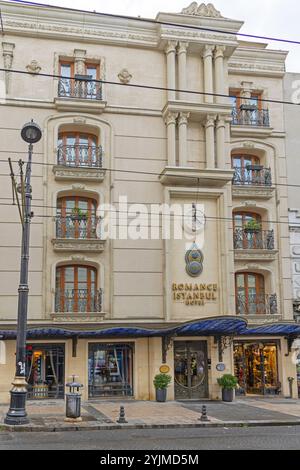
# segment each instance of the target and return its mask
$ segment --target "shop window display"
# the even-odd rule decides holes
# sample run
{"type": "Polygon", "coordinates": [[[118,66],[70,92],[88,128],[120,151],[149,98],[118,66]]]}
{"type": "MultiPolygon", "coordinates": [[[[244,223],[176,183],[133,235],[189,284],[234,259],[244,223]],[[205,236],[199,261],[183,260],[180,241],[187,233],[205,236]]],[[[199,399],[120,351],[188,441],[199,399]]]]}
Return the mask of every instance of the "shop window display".
{"type": "Polygon", "coordinates": [[[36,344],[32,345],[26,345],[26,367],[28,387],[28,399],[64,398],[64,345],[40,345],[36,344]]]}
{"type": "Polygon", "coordinates": [[[133,392],[132,377],[133,347],[129,344],[91,344],[89,347],[89,397],[100,396],[112,396],[116,395],[127,396],[132,396],[133,392]]]}
{"type": "Polygon", "coordinates": [[[281,390],[281,385],[278,378],[277,353],[277,344],[268,344],[258,343],[254,344],[240,343],[235,343],[234,348],[234,361],[235,375],[238,380],[238,385],[237,394],[268,394],[272,395],[279,394],[281,390]]]}

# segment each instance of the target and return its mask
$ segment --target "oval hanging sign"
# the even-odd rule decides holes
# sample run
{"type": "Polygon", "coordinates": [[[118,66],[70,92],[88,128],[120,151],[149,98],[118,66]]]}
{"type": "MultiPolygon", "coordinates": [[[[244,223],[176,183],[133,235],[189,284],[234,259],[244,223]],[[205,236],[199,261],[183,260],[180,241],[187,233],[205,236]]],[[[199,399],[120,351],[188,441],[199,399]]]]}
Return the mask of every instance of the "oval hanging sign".
{"type": "Polygon", "coordinates": [[[159,370],[161,372],[159,373],[165,374],[169,373],[170,369],[171,368],[167,365],[162,365],[159,370]]]}

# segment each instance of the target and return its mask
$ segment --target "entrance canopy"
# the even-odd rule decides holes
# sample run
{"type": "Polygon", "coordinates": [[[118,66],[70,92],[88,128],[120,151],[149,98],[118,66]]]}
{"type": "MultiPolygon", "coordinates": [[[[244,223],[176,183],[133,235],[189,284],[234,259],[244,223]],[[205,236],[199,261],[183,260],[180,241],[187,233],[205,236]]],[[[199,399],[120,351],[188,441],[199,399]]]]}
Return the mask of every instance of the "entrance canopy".
{"type": "MultiPolygon", "coordinates": [[[[98,329],[70,329],[46,327],[34,328],[27,329],[27,339],[42,339],[53,338],[64,339],[76,337],[79,338],[91,338],[95,339],[99,338],[126,338],[180,336],[251,336],[268,335],[300,337],[300,325],[293,323],[277,323],[248,328],[246,319],[227,316],[228,317],[214,317],[181,324],[167,328],[157,329],[129,327],[114,327],[98,329]]],[[[16,330],[0,330],[0,339],[16,339],[16,330]]]]}

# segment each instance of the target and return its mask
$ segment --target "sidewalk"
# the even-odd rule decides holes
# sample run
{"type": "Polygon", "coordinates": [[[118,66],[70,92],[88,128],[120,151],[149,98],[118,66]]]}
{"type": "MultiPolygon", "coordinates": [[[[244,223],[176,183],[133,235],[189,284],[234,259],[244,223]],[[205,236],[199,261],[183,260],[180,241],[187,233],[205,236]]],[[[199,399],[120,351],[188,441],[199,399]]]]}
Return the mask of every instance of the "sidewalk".
{"type": "Polygon", "coordinates": [[[0,405],[0,431],[42,431],[53,432],[57,431],[132,428],[160,428],[199,427],[203,426],[216,427],[251,426],[282,425],[300,425],[300,400],[294,400],[281,398],[238,398],[232,403],[227,403],[214,401],[180,402],[170,402],[162,403],[143,401],[126,400],[122,401],[102,400],[94,400],[82,403],[82,422],[78,423],[65,422],[65,404],[63,400],[31,401],[27,403],[27,412],[30,419],[30,424],[21,426],[8,426],[4,424],[4,418],[9,405],[0,405]],[[125,406],[127,424],[120,424],[116,422],[119,416],[120,406],[125,406]],[[203,404],[207,407],[208,422],[199,421],[203,404]]]}

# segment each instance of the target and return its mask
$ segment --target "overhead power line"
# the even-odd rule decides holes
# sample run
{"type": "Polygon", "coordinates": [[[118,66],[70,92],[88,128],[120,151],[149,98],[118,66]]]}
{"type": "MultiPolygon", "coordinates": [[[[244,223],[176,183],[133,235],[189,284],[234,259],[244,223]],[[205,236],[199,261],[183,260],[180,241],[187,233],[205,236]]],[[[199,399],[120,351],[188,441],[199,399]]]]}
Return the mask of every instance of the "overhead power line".
{"type": "MultiPolygon", "coordinates": [[[[147,175],[152,176],[159,176],[163,173],[156,172],[136,170],[132,170],[118,169],[105,167],[101,167],[101,169],[106,171],[120,173],[135,174],[139,174],[147,176],[147,175]]],[[[300,188],[300,184],[272,183],[271,187],[279,186],[280,187],[291,187],[300,188]]],[[[176,175],[177,178],[193,179],[194,180],[200,177],[196,175],[195,176],[191,175],[176,175]]],[[[33,160],[32,165],[48,166],[53,167],[54,165],[53,163],[41,162],[34,162],[33,160]]],[[[8,160],[0,159],[0,163],[7,163],[8,160]]],[[[131,157],[118,156],[117,158],[125,159],[131,157]]],[[[18,160],[12,160],[12,163],[18,163],[18,160]]],[[[10,176],[7,174],[1,174],[1,176],[10,176]]],[[[42,177],[42,175],[32,175],[38,177],[42,177]]],[[[153,180],[149,180],[150,183],[154,182],[153,180]]],[[[196,167],[195,171],[196,173],[198,169],[196,167]]],[[[25,160],[24,163],[28,163],[25,160]]],[[[231,170],[235,170],[232,167],[231,170]]],[[[140,182],[137,179],[136,182],[140,182]]]]}
{"type": "Polygon", "coordinates": [[[194,30],[212,32],[222,34],[226,34],[243,37],[270,41],[281,42],[291,44],[295,44],[299,45],[300,41],[293,40],[289,39],[266,36],[243,33],[238,32],[200,26],[181,24],[183,23],[178,23],[163,21],[147,18],[136,17],[132,16],[107,13],[78,9],[67,7],[63,7],[52,5],[22,0],[13,0],[18,3],[30,6],[35,6],[45,8],[57,9],[99,16],[110,18],[114,18],[123,19],[131,21],[137,21],[143,23],[162,25],[194,30]]]}
{"type": "MultiPolygon", "coordinates": [[[[215,93],[202,92],[194,90],[190,90],[177,88],[172,88],[148,85],[141,84],[123,83],[118,82],[99,79],[93,79],[92,82],[101,84],[116,85],[121,87],[125,87],[143,89],[149,89],[155,91],[169,91],[194,95],[208,96],[224,98],[236,98],[235,95],[215,93]]],[[[79,81],[88,81],[83,78],[78,78],[55,74],[31,72],[21,70],[2,68],[0,68],[0,71],[5,72],[28,75],[33,76],[39,76],[49,78],[79,81]]],[[[258,97],[257,96],[256,100],[259,104],[264,102],[278,104],[295,105],[299,107],[300,103],[296,103],[292,101],[287,101],[275,99],[258,97]]],[[[250,98],[239,96],[239,100],[247,100],[250,98]]],[[[68,97],[69,100],[76,99],[78,97],[68,97]]],[[[6,105],[2,103],[1,106],[6,105]]]]}
{"type": "MultiPolygon", "coordinates": [[[[140,215],[145,215],[147,220],[151,219],[151,211],[147,212],[137,211],[133,213],[130,213],[130,208],[127,210],[122,210],[115,208],[111,209],[106,207],[103,211],[105,213],[126,214],[130,220],[130,218],[134,218],[140,215]]],[[[174,219],[177,218],[181,220],[190,217],[186,214],[177,214],[170,212],[171,213],[161,212],[152,216],[170,217],[174,219]]],[[[233,217],[209,216],[205,215],[205,219],[209,221],[214,221],[233,222],[233,217]]],[[[260,223],[279,225],[290,225],[290,223],[285,221],[275,220],[262,219],[260,223]]],[[[68,218],[68,216],[59,215],[55,214],[54,215],[38,214],[34,214],[34,217],[47,218],[54,219],[58,217],[64,219],[68,218]]],[[[143,203],[138,201],[133,203],[128,202],[129,207],[131,205],[157,206],[164,205],[164,202],[158,203],[143,203]]],[[[42,204],[35,204],[33,203],[31,207],[33,208],[52,209],[58,210],[57,206],[46,205],[42,204]]],[[[6,203],[0,202],[0,206],[13,206],[16,204],[10,203],[6,203]]],[[[93,209],[85,209],[84,212],[90,212],[94,214],[93,209]]],[[[112,207],[115,203],[111,203],[112,207]]],[[[115,205],[119,205],[119,202],[115,205]]]]}

